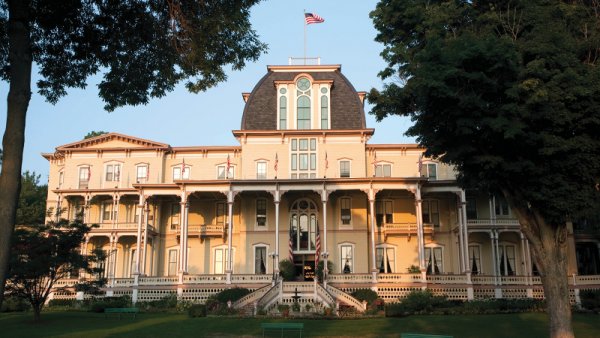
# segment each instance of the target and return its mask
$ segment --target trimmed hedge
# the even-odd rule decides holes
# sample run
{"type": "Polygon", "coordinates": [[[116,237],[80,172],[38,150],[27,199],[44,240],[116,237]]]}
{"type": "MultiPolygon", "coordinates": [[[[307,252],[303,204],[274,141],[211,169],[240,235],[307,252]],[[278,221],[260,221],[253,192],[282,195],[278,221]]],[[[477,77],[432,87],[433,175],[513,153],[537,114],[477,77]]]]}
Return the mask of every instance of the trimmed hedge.
{"type": "Polygon", "coordinates": [[[95,298],[90,301],[89,306],[89,312],[103,313],[106,308],[123,308],[132,306],[131,302],[131,298],[128,296],[122,296],[118,297],[113,297],[95,298]]]}
{"type": "Polygon", "coordinates": [[[189,307],[188,312],[189,317],[193,318],[200,317],[206,317],[207,314],[207,310],[206,305],[202,304],[196,304],[189,307]]]}

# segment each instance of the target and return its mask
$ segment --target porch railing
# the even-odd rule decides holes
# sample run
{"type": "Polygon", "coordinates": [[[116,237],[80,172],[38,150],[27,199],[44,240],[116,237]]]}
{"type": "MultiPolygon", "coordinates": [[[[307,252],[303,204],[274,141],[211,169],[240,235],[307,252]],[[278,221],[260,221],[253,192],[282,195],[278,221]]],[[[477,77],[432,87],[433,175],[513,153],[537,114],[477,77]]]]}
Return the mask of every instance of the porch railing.
{"type": "Polygon", "coordinates": [[[336,300],[347,304],[352,306],[360,312],[364,312],[366,309],[366,302],[364,304],[355,298],[348,294],[330,285],[327,285],[326,289],[331,296],[335,297],[336,300]]]}
{"type": "MultiPolygon", "coordinates": [[[[226,228],[224,225],[218,224],[188,224],[188,236],[199,236],[203,237],[214,236],[221,236],[225,234],[226,228]]],[[[181,225],[172,225],[168,228],[170,232],[179,232],[181,228],[181,225]]]]}
{"type": "MultiPolygon", "coordinates": [[[[386,237],[389,235],[408,235],[406,236],[415,235],[415,237],[418,233],[418,228],[416,223],[384,223],[382,229],[386,237]]],[[[423,224],[423,230],[424,234],[430,235],[434,233],[434,224],[423,224]]]]}
{"type": "Polygon", "coordinates": [[[513,229],[517,230],[520,228],[520,224],[517,219],[505,218],[499,218],[494,220],[490,219],[468,219],[467,224],[468,228],[473,229],[488,229],[494,228],[513,229]]]}

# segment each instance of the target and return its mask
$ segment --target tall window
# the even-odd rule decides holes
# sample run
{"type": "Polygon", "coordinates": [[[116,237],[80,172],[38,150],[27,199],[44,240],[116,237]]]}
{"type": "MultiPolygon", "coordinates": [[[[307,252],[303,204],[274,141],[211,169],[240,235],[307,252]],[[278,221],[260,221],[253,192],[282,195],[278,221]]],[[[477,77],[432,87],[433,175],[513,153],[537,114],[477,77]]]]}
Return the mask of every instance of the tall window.
{"type": "Polygon", "coordinates": [[[391,177],[391,164],[377,164],[375,167],[375,176],[378,177],[391,177]]]}
{"type": "Polygon", "coordinates": [[[339,162],[340,166],[340,177],[345,178],[350,177],[350,161],[344,160],[339,162]]]}
{"type": "Polygon", "coordinates": [[[181,207],[179,203],[172,203],[171,205],[170,224],[171,230],[177,230],[179,227],[180,221],[181,207]]]}
{"type": "Polygon", "coordinates": [[[256,162],[257,178],[258,179],[266,179],[267,177],[267,163],[263,161],[258,161],[260,162],[256,162]]]}
{"type": "Polygon", "coordinates": [[[183,175],[182,172],[182,167],[180,166],[177,166],[173,167],[173,180],[186,180],[190,178],[190,172],[191,168],[189,166],[185,166],[183,169],[183,175]]]}
{"type": "Polygon", "coordinates": [[[340,265],[341,273],[347,274],[353,272],[353,250],[352,245],[349,245],[345,244],[340,246],[340,265]]]}
{"type": "Polygon", "coordinates": [[[135,270],[136,261],[135,258],[136,253],[136,249],[130,249],[129,269],[129,277],[131,278],[136,271],[135,270]]]}
{"type": "Polygon", "coordinates": [[[509,208],[508,203],[504,196],[499,195],[495,195],[495,214],[498,216],[509,216],[509,208]]]}
{"type": "Polygon", "coordinates": [[[136,182],[139,183],[145,183],[148,181],[149,177],[149,169],[148,165],[144,164],[145,165],[138,165],[136,168],[136,182]]]}
{"type": "Polygon", "coordinates": [[[58,184],[59,188],[62,187],[62,186],[64,182],[64,171],[60,171],[59,174],[58,184]]]}
{"type": "Polygon", "coordinates": [[[421,167],[421,177],[427,177],[433,180],[437,179],[437,164],[435,163],[423,163],[421,167]]]}
{"type": "Polygon", "coordinates": [[[329,129],[329,99],[327,93],[328,93],[328,89],[324,87],[320,90],[322,94],[320,99],[321,103],[321,129],[329,129]]]}
{"type": "Polygon", "coordinates": [[[308,178],[316,178],[317,161],[316,148],[316,138],[302,138],[298,139],[291,139],[291,179],[301,178],[299,179],[308,178]]]}
{"type": "Polygon", "coordinates": [[[229,168],[229,172],[227,174],[226,171],[227,166],[225,165],[220,165],[218,166],[217,167],[217,178],[220,179],[233,179],[234,177],[234,166],[230,166],[229,168]]]}
{"type": "Polygon", "coordinates": [[[168,273],[168,276],[173,276],[177,274],[178,254],[178,250],[176,249],[170,249],[168,252],[168,265],[167,269],[168,273]]]}
{"type": "Polygon", "coordinates": [[[504,276],[516,275],[515,254],[515,246],[507,244],[500,244],[499,247],[499,252],[498,263],[500,274],[504,276]]]}
{"type": "Polygon", "coordinates": [[[351,199],[348,197],[344,197],[340,199],[340,218],[343,225],[350,225],[351,223],[351,199]]]}
{"type": "Polygon", "coordinates": [[[140,209],[136,203],[129,203],[125,205],[126,217],[126,222],[129,223],[137,223],[139,218],[140,209]]]}
{"type": "Polygon", "coordinates": [[[258,246],[256,247],[255,248],[255,256],[254,273],[257,274],[266,274],[266,270],[267,261],[266,256],[267,248],[264,246],[258,246]]]}
{"type": "Polygon", "coordinates": [[[380,273],[395,273],[395,249],[391,247],[377,247],[376,250],[376,260],[377,268],[380,273]]]}
{"type": "Polygon", "coordinates": [[[279,92],[280,92],[281,95],[279,99],[279,129],[283,130],[288,128],[287,127],[287,97],[284,95],[288,92],[285,88],[281,88],[279,92]]]}
{"type": "Polygon", "coordinates": [[[391,200],[377,200],[376,203],[376,221],[378,227],[385,223],[393,223],[393,204],[391,200]]]}
{"type": "Polygon", "coordinates": [[[84,212],[84,202],[82,201],[76,201],[75,203],[74,201],[72,212],[72,219],[75,220],[83,220],[84,212]]]}
{"type": "Polygon", "coordinates": [[[108,182],[116,182],[120,181],[121,165],[119,164],[107,164],[105,168],[105,181],[108,182]]]}
{"type": "Polygon", "coordinates": [[[467,219],[477,219],[477,206],[476,199],[474,198],[467,198],[466,200],[467,204],[466,205],[466,209],[467,219]]]}
{"type": "Polygon", "coordinates": [[[102,203],[101,212],[102,210],[101,217],[101,222],[105,222],[110,221],[116,218],[116,210],[114,210],[114,206],[113,201],[106,201],[102,203]]]}
{"type": "Polygon", "coordinates": [[[315,251],[315,246],[317,219],[318,215],[316,205],[311,200],[303,199],[293,203],[290,212],[290,233],[292,248],[295,251],[315,251]]]}
{"type": "Polygon", "coordinates": [[[226,203],[224,202],[217,202],[216,205],[216,224],[219,225],[224,226],[227,224],[227,220],[226,203]]]}
{"type": "Polygon", "coordinates": [[[443,256],[442,247],[425,247],[425,255],[427,267],[427,274],[439,274],[443,273],[443,256]]]}
{"type": "Polygon", "coordinates": [[[468,264],[472,274],[476,275],[482,273],[481,260],[480,246],[478,245],[471,245],[468,247],[469,253],[469,260],[468,264]]]}
{"type": "Polygon", "coordinates": [[[85,189],[89,187],[89,183],[91,175],[91,170],[89,166],[85,166],[87,167],[80,167],[79,170],[79,189],[85,189]]]}
{"type": "Polygon", "coordinates": [[[256,200],[256,222],[257,226],[266,226],[266,225],[267,215],[266,217],[267,210],[266,206],[267,202],[265,198],[261,198],[256,200]]]}
{"type": "Polygon", "coordinates": [[[300,78],[296,84],[298,98],[297,101],[297,129],[311,129],[311,106],[310,97],[311,93],[310,89],[311,85],[310,81],[306,78],[300,78]]]}
{"type": "Polygon", "coordinates": [[[439,209],[439,205],[437,200],[422,200],[422,216],[424,224],[432,224],[436,227],[439,227],[440,223],[439,209]]]}
{"type": "Polygon", "coordinates": [[[228,250],[225,246],[221,248],[216,248],[214,258],[215,258],[214,263],[214,273],[217,274],[224,274],[227,268],[228,254],[228,250]]]}

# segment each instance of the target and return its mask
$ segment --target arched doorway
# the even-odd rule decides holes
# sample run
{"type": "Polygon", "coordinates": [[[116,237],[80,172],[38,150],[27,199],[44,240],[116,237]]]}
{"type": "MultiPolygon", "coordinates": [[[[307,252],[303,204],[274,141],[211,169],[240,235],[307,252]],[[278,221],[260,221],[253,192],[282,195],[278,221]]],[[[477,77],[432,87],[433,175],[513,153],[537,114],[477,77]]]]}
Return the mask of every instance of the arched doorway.
{"type": "Polygon", "coordinates": [[[298,280],[313,280],[315,271],[316,234],[318,227],[318,222],[319,216],[316,203],[310,199],[302,198],[292,203],[290,210],[290,250],[293,254],[293,261],[296,268],[296,275],[298,280]]]}

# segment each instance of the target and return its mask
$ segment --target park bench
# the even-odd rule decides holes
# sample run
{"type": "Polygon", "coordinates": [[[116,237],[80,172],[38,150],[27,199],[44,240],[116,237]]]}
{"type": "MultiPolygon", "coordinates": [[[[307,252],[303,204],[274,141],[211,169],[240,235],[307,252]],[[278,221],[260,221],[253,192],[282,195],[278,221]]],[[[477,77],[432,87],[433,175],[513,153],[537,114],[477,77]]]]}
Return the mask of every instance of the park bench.
{"type": "Polygon", "coordinates": [[[402,333],[401,336],[401,338],[453,338],[452,336],[446,335],[438,335],[428,334],[408,333],[402,333]]]}
{"type": "MultiPolygon", "coordinates": [[[[265,337],[265,333],[269,331],[277,331],[281,333],[281,337],[284,337],[284,331],[285,332],[299,332],[299,337],[302,337],[302,332],[304,327],[304,323],[261,323],[261,327],[263,331],[263,337],[265,337]]],[[[286,333],[285,337],[288,337],[286,333]]]]}
{"type": "Polygon", "coordinates": [[[109,313],[110,314],[118,314],[119,319],[120,319],[122,314],[133,314],[133,318],[135,318],[137,313],[139,312],[139,308],[106,308],[104,309],[105,317],[107,317],[109,313]]]}

